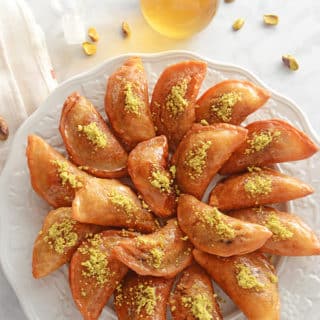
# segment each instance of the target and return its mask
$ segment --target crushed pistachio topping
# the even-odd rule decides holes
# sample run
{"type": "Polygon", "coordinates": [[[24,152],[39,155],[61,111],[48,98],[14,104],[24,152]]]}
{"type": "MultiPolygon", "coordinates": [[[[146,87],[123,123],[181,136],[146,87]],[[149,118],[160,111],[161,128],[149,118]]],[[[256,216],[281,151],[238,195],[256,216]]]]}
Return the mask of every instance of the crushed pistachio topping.
{"type": "Polygon", "coordinates": [[[128,214],[130,214],[136,210],[137,210],[137,206],[135,204],[131,199],[120,193],[114,190],[113,190],[108,194],[108,198],[111,202],[113,204],[118,207],[124,211],[128,214]]]}
{"type": "Polygon", "coordinates": [[[268,277],[269,277],[270,282],[274,284],[278,283],[278,278],[275,274],[271,273],[270,273],[268,277]]]}
{"type": "Polygon", "coordinates": [[[200,124],[204,126],[208,126],[209,124],[207,120],[205,119],[201,119],[200,122],[200,124]]]}
{"type": "Polygon", "coordinates": [[[258,197],[264,195],[268,195],[272,190],[272,182],[271,178],[266,175],[259,173],[254,173],[245,181],[244,185],[244,189],[250,196],[254,197],[258,197]]]}
{"type": "Polygon", "coordinates": [[[213,209],[205,209],[200,212],[196,213],[202,223],[204,223],[215,230],[215,231],[220,238],[226,240],[231,240],[235,238],[236,236],[235,230],[230,225],[225,222],[223,218],[223,214],[215,207],[211,208],[213,209]]]}
{"type": "Polygon", "coordinates": [[[212,302],[210,298],[207,294],[201,293],[199,293],[191,297],[187,296],[186,297],[182,297],[182,303],[184,307],[189,309],[195,319],[200,320],[212,320],[213,318],[212,314],[213,312],[213,306],[212,302]]]}
{"type": "Polygon", "coordinates": [[[87,295],[86,291],[82,288],[81,291],[81,295],[82,297],[86,297],[87,295]]]}
{"type": "Polygon", "coordinates": [[[273,140],[281,135],[280,131],[269,132],[271,131],[263,131],[259,133],[254,133],[251,139],[248,139],[247,142],[248,143],[250,147],[245,150],[243,154],[250,154],[264,150],[273,140]]]}
{"type": "Polygon", "coordinates": [[[49,246],[59,254],[64,254],[65,250],[72,247],[77,243],[78,237],[77,233],[73,231],[76,221],[69,218],[64,218],[60,223],[56,222],[49,228],[47,234],[44,238],[44,241],[49,244],[49,246]]]}
{"type": "Polygon", "coordinates": [[[124,87],[125,101],[125,105],[124,109],[129,113],[132,113],[136,115],[140,115],[142,113],[140,112],[142,105],[143,107],[143,101],[134,93],[133,88],[134,84],[131,82],[127,82],[124,87]]]}
{"type": "Polygon", "coordinates": [[[175,165],[171,165],[173,166],[170,166],[169,170],[172,175],[173,179],[174,178],[176,177],[176,173],[177,169],[175,165]]]}
{"type": "Polygon", "coordinates": [[[105,133],[99,128],[95,122],[92,122],[88,125],[78,125],[78,131],[85,134],[86,138],[97,147],[102,148],[106,147],[107,143],[107,137],[105,133]]]}
{"type": "Polygon", "coordinates": [[[254,289],[258,291],[262,290],[265,286],[264,284],[260,282],[249,267],[244,264],[238,263],[240,264],[236,264],[236,277],[238,284],[241,288],[248,289],[254,289]]]}
{"type": "Polygon", "coordinates": [[[81,182],[79,181],[78,180],[77,176],[69,172],[70,171],[68,163],[66,161],[58,160],[52,160],[51,162],[57,167],[59,176],[61,180],[62,185],[64,186],[68,183],[73,188],[79,188],[83,186],[81,182]]]}
{"type": "Polygon", "coordinates": [[[163,250],[159,248],[152,248],[149,252],[150,254],[147,260],[147,263],[151,266],[156,269],[159,269],[161,266],[163,261],[164,255],[165,255],[163,250]]]}
{"type": "Polygon", "coordinates": [[[184,111],[188,104],[188,100],[184,98],[187,91],[188,86],[188,82],[187,79],[183,79],[180,83],[177,84],[172,87],[170,92],[166,99],[166,106],[167,108],[171,113],[174,117],[184,111]]]}
{"type": "Polygon", "coordinates": [[[151,174],[150,182],[152,186],[158,189],[162,192],[170,193],[172,188],[172,182],[173,182],[163,171],[159,170],[153,170],[151,174]]]}
{"type": "Polygon", "coordinates": [[[285,240],[292,238],[294,234],[284,225],[281,222],[279,218],[274,214],[270,214],[272,215],[269,215],[266,221],[265,225],[273,234],[274,239],[285,240]]]}
{"type": "Polygon", "coordinates": [[[189,172],[189,176],[194,180],[200,177],[206,165],[207,152],[212,144],[211,140],[206,142],[201,141],[198,145],[195,145],[193,149],[189,150],[186,156],[185,163],[191,170],[191,172],[189,172]]]}
{"type": "Polygon", "coordinates": [[[85,245],[84,247],[79,248],[80,253],[88,255],[88,259],[80,264],[84,267],[82,275],[89,278],[95,278],[97,285],[101,287],[105,285],[110,277],[111,273],[110,269],[108,267],[108,262],[106,253],[101,250],[101,248],[103,245],[103,241],[100,234],[96,234],[90,241],[89,239],[89,245],[85,245]]]}
{"type": "Polygon", "coordinates": [[[115,305],[120,306],[122,306],[123,302],[123,287],[121,282],[116,288],[115,291],[116,291],[115,300],[115,305]]]}
{"type": "Polygon", "coordinates": [[[156,288],[152,286],[144,284],[140,284],[136,287],[135,291],[135,295],[136,313],[139,315],[143,309],[147,315],[152,316],[154,313],[157,302],[156,292],[156,288]]]}
{"type": "Polygon", "coordinates": [[[225,93],[214,99],[213,99],[211,108],[212,112],[214,112],[217,117],[224,122],[229,122],[232,118],[233,108],[241,99],[241,94],[235,91],[230,91],[232,92],[225,93]]]}

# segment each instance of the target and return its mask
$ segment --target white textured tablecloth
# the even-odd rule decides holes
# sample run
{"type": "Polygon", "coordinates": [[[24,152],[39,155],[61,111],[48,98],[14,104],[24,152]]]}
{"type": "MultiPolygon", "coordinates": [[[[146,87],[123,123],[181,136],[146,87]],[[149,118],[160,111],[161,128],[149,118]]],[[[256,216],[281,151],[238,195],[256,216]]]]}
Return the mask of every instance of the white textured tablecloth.
{"type": "MultiPolygon", "coordinates": [[[[191,50],[213,59],[240,65],[252,71],[274,89],[295,101],[307,115],[315,130],[320,133],[320,96],[319,92],[320,76],[320,1],[312,0],[238,0],[230,4],[221,3],[217,16],[205,30],[191,39],[178,41],[168,39],[157,34],[146,24],[139,10],[139,0],[113,0],[95,1],[83,0],[85,16],[85,26],[95,26],[101,35],[101,39],[98,44],[98,51],[96,55],[91,57],[84,56],[81,49],[78,45],[66,45],[63,35],[61,21],[61,15],[49,5],[50,1],[27,0],[37,20],[45,34],[50,55],[58,81],[63,81],[71,76],[95,66],[109,57],[123,53],[132,52],[152,52],[175,49],[182,49],[191,50]],[[300,63],[300,71],[292,72],[283,67],[280,56],[287,53],[294,54],[300,63]],[[273,13],[279,15],[280,19],[279,25],[275,27],[265,27],[262,22],[262,16],[267,13],[273,13]],[[123,39],[120,30],[122,20],[128,21],[132,28],[132,35],[130,39],[123,39]],[[238,32],[232,32],[231,27],[234,20],[239,17],[244,17],[246,21],[245,26],[238,32]]],[[[13,292],[6,282],[4,276],[0,274],[0,319],[25,320],[22,312],[13,292]]]]}

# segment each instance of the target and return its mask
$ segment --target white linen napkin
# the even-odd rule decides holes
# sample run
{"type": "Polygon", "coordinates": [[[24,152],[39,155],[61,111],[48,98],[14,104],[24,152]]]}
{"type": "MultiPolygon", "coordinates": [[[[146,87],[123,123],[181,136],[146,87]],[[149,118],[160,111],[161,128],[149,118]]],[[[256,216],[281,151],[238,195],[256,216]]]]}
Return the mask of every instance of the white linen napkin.
{"type": "Polygon", "coordinates": [[[0,14],[0,116],[5,119],[9,127],[9,138],[5,141],[0,141],[0,173],[1,173],[14,133],[20,125],[44,100],[48,95],[57,85],[45,42],[44,34],[36,22],[30,9],[24,0],[2,0],[0,14]]]}

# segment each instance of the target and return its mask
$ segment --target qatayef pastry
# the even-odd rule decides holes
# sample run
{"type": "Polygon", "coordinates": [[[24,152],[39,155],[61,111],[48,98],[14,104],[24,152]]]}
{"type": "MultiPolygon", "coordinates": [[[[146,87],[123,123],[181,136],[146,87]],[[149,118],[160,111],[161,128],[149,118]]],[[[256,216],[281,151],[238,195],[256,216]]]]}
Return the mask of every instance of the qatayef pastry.
{"type": "Polygon", "coordinates": [[[135,186],[143,198],[143,199],[153,212],[160,217],[167,217],[172,215],[175,213],[176,205],[176,200],[172,174],[169,170],[167,162],[168,162],[168,145],[166,137],[162,135],[140,143],[131,151],[128,161],[128,172],[135,186]]]}
{"type": "Polygon", "coordinates": [[[290,213],[282,212],[270,207],[265,207],[261,206],[261,207],[245,209],[229,212],[228,215],[246,222],[254,223],[262,225],[268,228],[272,232],[273,236],[267,240],[267,242],[261,247],[260,251],[267,253],[284,256],[299,256],[320,255],[320,241],[314,232],[297,216],[290,213]]]}
{"type": "Polygon", "coordinates": [[[166,320],[166,310],[170,292],[174,279],[167,279],[158,277],[142,276],[130,272],[118,286],[115,292],[115,297],[114,301],[115,309],[119,320],[166,320]]]}
{"type": "Polygon", "coordinates": [[[211,192],[209,200],[209,204],[223,210],[229,210],[252,207],[259,205],[285,202],[294,199],[303,197],[313,193],[313,189],[308,185],[295,178],[288,176],[277,171],[265,168],[251,168],[249,172],[242,174],[229,177],[219,182],[211,192]]]}
{"type": "Polygon", "coordinates": [[[306,134],[298,130],[282,120],[275,119],[271,120],[258,121],[250,124],[246,127],[248,134],[247,138],[231,156],[223,166],[220,171],[221,174],[229,174],[244,171],[247,167],[254,166],[263,166],[281,162],[301,160],[311,156],[318,151],[318,147],[310,140],[306,134]]]}
{"type": "Polygon", "coordinates": [[[199,123],[201,120],[205,120],[210,124],[222,122],[238,125],[245,120],[247,116],[263,106],[271,95],[264,89],[248,81],[236,80],[225,80],[208,89],[200,98],[197,102],[196,115],[196,119],[199,123]]]}
{"type": "Polygon", "coordinates": [[[59,129],[71,161],[80,166],[86,171],[95,176],[105,178],[112,178],[124,176],[127,172],[126,168],[127,162],[127,153],[113,135],[102,117],[91,103],[84,97],[77,93],[73,93],[65,101],[61,115],[60,124],[59,129]]]}
{"type": "Polygon", "coordinates": [[[176,182],[181,192],[193,195],[199,199],[201,199],[207,187],[214,176],[236,148],[245,140],[247,132],[244,128],[227,124],[218,124],[210,126],[203,126],[195,123],[183,138],[173,156],[171,162],[176,168],[176,182]]]}
{"type": "Polygon", "coordinates": [[[170,307],[173,320],[183,320],[187,319],[192,320],[204,319],[211,320],[223,320],[220,309],[215,297],[214,291],[211,280],[207,273],[197,264],[194,264],[183,271],[170,298],[170,307]]]}
{"type": "Polygon", "coordinates": [[[62,207],[55,210],[51,210],[45,218],[42,228],[35,241],[33,249],[32,270],[33,276],[36,278],[41,278],[46,276],[57,269],[64,264],[70,261],[73,254],[82,241],[87,238],[100,231],[102,227],[91,224],[83,224],[76,221],[71,218],[71,208],[67,207],[62,207]]]}
{"type": "Polygon", "coordinates": [[[184,135],[190,128],[195,120],[195,104],[197,96],[206,73],[207,66],[205,62],[197,61],[185,61],[170,66],[165,69],[156,83],[152,96],[151,109],[153,120],[157,130],[158,135],[166,135],[168,139],[170,149],[174,150],[177,146],[184,135]]]}
{"type": "Polygon", "coordinates": [[[159,230],[149,235],[142,235],[136,238],[121,241],[114,249],[113,252],[117,259],[124,263],[132,270],[141,275],[149,275],[161,277],[172,278],[189,265],[192,263],[192,256],[191,252],[193,248],[191,244],[181,231],[179,227],[176,219],[172,219],[167,222],[167,224],[159,230]]]}
{"type": "Polygon", "coordinates": [[[112,248],[124,238],[132,238],[137,234],[126,231],[119,231],[109,230],[95,235],[93,238],[82,243],[73,256],[70,264],[69,273],[69,278],[70,286],[73,298],[84,319],[89,320],[97,320],[106,304],[119,283],[126,274],[128,270],[126,266],[112,256],[111,253],[112,248]]]}
{"type": "Polygon", "coordinates": [[[228,216],[222,213],[216,208],[201,202],[192,196],[183,194],[179,197],[178,204],[178,217],[179,225],[183,231],[187,234],[190,240],[194,245],[198,249],[209,253],[227,257],[228,256],[248,253],[256,250],[263,246],[266,241],[272,236],[272,232],[266,227],[257,224],[249,223],[228,216]]]}
{"type": "Polygon", "coordinates": [[[53,208],[70,206],[75,195],[75,192],[83,186],[86,181],[92,178],[69,161],[61,154],[44,141],[43,139],[35,135],[30,135],[28,138],[28,143],[26,151],[32,186],[36,193],[49,203],[53,208]]]}
{"type": "Polygon", "coordinates": [[[278,290],[278,280],[273,266],[266,257],[258,253],[252,253],[245,255],[236,256],[224,258],[208,254],[195,249],[193,253],[195,259],[209,274],[213,279],[228,295],[245,315],[250,320],[280,320],[280,306],[278,290]]]}
{"type": "Polygon", "coordinates": [[[112,127],[115,133],[129,151],[138,143],[142,141],[147,140],[155,136],[155,131],[149,106],[148,89],[146,74],[140,57],[131,57],[118,69],[108,78],[105,100],[105,109],[112,127]]]}
{"type": "Polygon", "coordinates": [[[96,224],[98,225],[131,228],[139,231],[150,232],[157,230],[157,224],[152,214],[143,208],[141,203],[137,196],[129,187],[114,179],[102,179],[94,178],[87,182],[76,194],[72,204],[72,217],[79,222],[96,224]]]}

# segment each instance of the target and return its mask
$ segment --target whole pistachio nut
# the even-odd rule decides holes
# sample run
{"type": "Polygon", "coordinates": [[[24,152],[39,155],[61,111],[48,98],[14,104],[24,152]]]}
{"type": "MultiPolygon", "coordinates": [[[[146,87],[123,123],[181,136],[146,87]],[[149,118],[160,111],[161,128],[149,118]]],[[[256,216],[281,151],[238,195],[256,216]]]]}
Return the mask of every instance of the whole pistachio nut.
{"type": "Polygon", "coordinates": [[[240,30],[243,26],[245,22],[246,21],[242,18],[238,18],[240,19],[235,20],[232,26],[233,30],[236,31],[240,30]]]}
{"type": "Polygon", "coordinates": [[[268,25],[277,25],[279,21],[279,17],[277,15],[267,14],[263,16],[264,23],[268,25]]]}
{"type": "Polygon", "coordinates": [[[5,118],[0,117],[0,140],[4,141],[5,139],[6,141],[9,135],[9,129],[7,123],[4,119],[5,118]]]}
{"type": "Polygon", "coordinates": [[[131,29],[129,25],[125,20],[123,23],[122,21],[122,31],[123,35],[125,38],[130,36],[131,34],[131,29]]]}
{"type": "Polygon", "coordinates": [[[99,39],[99,35],[96,29],[97,28],[91,27],[88,30],[88,35],[90,39],[94,42],[97,42],[99,39]]]}
{"type": "Polygon", "coordinates": [[[86,55],[90,56],[95,54],[97,49],[96,45],[93,43],[87,42],[83,42],[82,45],[82,47],[86,55]]]}
{"type": "Polygon", "coordinates": [[[282,58],[283,63],[287,66],[290,70],[295,71],[299,69],[299,65],[297,61],[294,56],[287,54],[289,55],[283,55],[282,58]]]}

